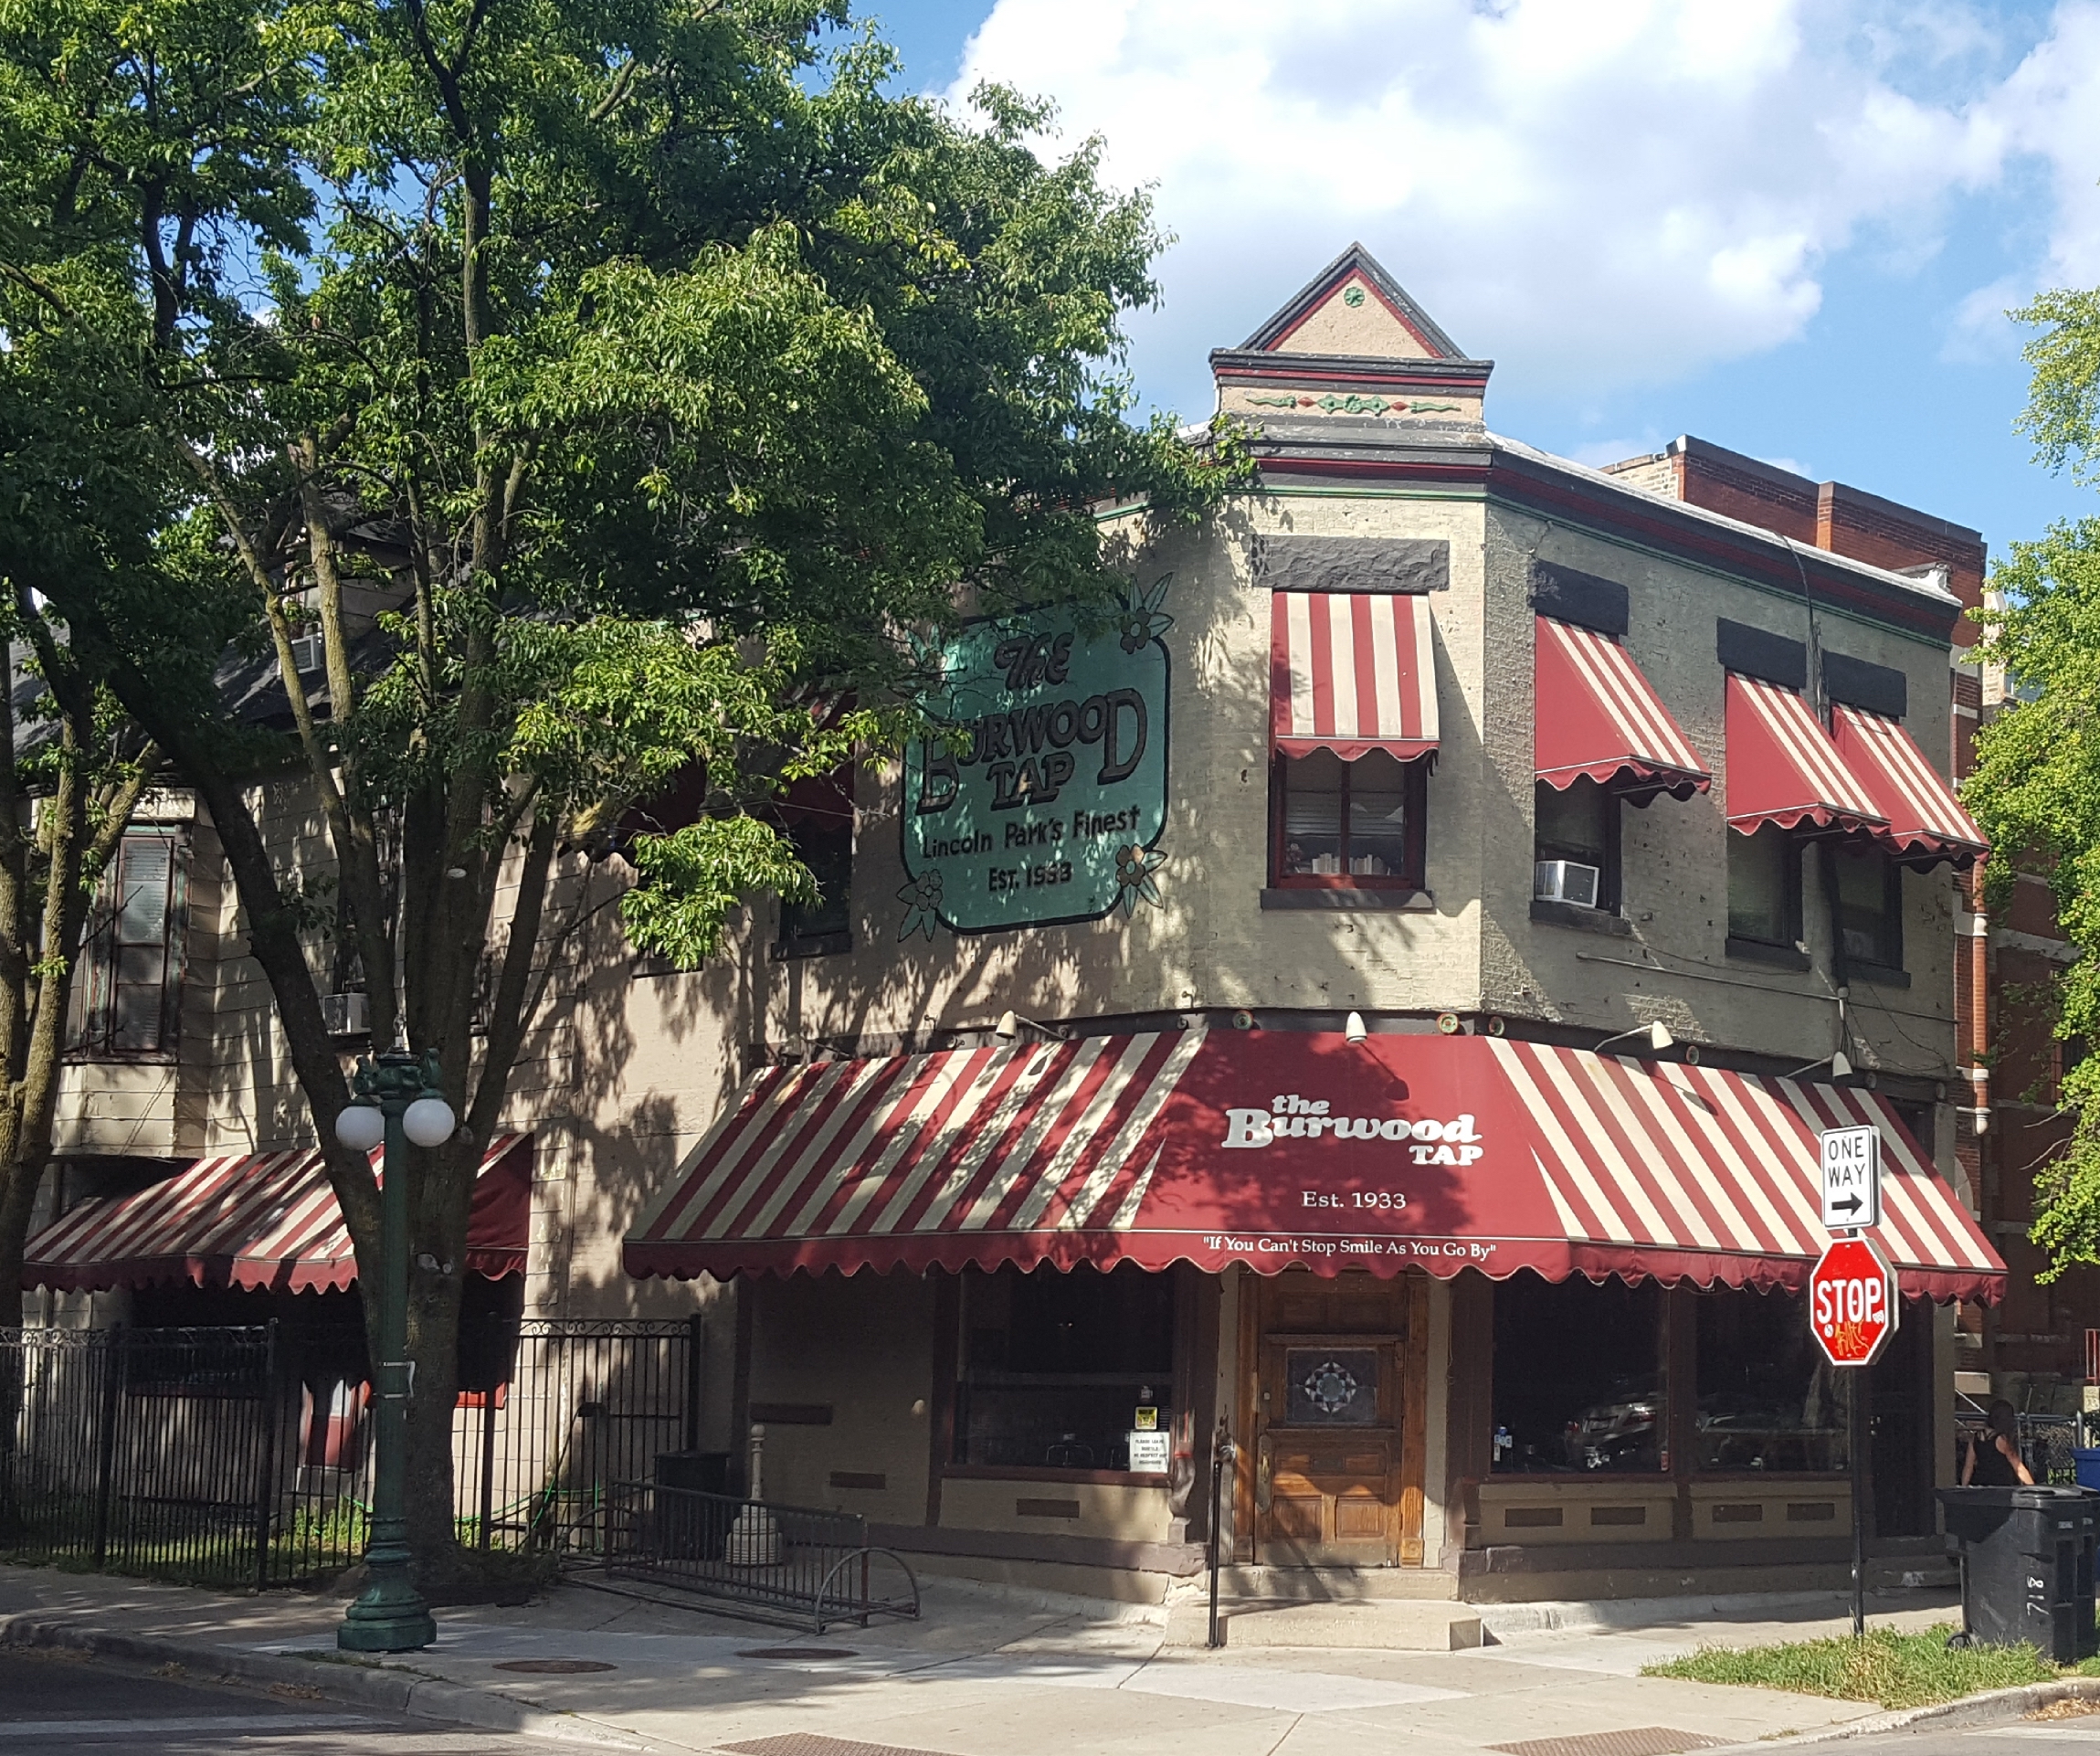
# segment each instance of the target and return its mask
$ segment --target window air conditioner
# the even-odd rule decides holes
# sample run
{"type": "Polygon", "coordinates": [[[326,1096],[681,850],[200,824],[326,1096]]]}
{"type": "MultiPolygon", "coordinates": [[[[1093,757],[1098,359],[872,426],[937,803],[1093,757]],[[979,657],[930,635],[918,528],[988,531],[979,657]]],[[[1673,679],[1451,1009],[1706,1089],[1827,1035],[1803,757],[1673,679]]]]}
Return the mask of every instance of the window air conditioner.
{"type": "Polygon", "coordinates": [[[1545,861],[1535,862],[1535,899],[1565,903],[1593,908],[1598,907],[1601,875],[1599,867],[1570,861],[1545,861]]]}
{"type": "Polygon", "coordinates": [[[342,992],[322,996],[324,1028],[330,1035],[353,1035],[369,1031],[368,996],[363,992],[342,992]]]}
{"type": "Polygon", "coordinates": [[[318,672],[324,668],[325,657],[322,635],[318,630],[292,634],[290,644],[296,670],[302,674],[318,672]]]}

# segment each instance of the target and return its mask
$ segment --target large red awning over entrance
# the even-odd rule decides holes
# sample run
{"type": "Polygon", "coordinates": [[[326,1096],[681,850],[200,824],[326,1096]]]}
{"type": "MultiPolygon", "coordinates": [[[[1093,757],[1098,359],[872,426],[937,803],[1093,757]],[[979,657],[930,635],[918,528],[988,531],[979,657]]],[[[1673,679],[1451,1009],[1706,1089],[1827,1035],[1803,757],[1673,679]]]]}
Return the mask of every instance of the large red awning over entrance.
{"type": "Polygon", "coordinates": [[[1481,1037],[1378,1036],[1354,1046],[1336,1034],[1187,1031],[819,1063],[763,1072],[683,1162],[625,1243],[625,1265],[635,1275],[1089,1264],[1341,1270],[1535,1273],[1800,1289],[1825,1242],[1817,1211],[1817,1131],[1827,1126],[1874,1125],[1884,1141],[1884,1223],[1876,1234],[1911,1296],[1995,1300],[2005,1264],[1874,1093],[1481,1037]]]}
{"type": "MultiPolygon", "coordinates": [[[[165,1180],[132,1193],[85,1200],[27,1242],[23,1284],[80,1290],[178,1281],[252,1290],[322,1291],[345,1289],[358,1279],[354,1246],[318,1148],[205,1158],[165,1180]]],[[[465,1265],[491,1279],[523,1271],[526,1264],[533,1158],[531,1136],[512,1133],[493,1138],[482,1161],[470,1210],[465,1265]]]]}

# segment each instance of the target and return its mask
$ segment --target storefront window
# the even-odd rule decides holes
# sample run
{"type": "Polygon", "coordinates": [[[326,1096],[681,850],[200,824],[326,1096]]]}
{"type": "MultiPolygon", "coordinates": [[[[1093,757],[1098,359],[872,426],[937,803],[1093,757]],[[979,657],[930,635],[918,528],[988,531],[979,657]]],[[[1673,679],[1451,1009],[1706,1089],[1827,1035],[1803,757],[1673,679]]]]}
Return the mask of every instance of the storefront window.
{"type": "Polygon", "coordinates": [[[1696,1300],[1698,1465],[1704,1470],[1840,1471],[1847,1466],[1845,1389],[1811,1339],[1801,1295],[1716,1289],[1696,1300]]]}
{"type": "Polygon", "coordinates": [[[1129,1467],[1128,1435],[1150,1421],[1159,1432],[1169,1428],[1173,1352],[1173,1285],[1170,1276],[1123,1266],[1106,1274],[1083,1265],[1065,1273],[1045,1266],[1028,1273],[1012,1267],[966,1275],[963,1285],[961,1370],[956,1401],[955,1463],[987,1466],[1122,1470],[1129,1467]]]}
{"type": "Polygon", "coordinates": [[[1323,749],[1301,758],[1281,757],[1277,771],[1278,812],[1275,870],[1278,883],[1404,887],[1416,883],[1422,782],[1419,764],[1403,764],[1384,750],[1374,750],[1349,763],[1323,749]]]}
{"type": "Polygon", "coordinates": [[[1615,1279],[1599,1285],[1579,1277],[1552,1285],[1525,1271],[1495,1287],[1493,1387],[1494,1469],[1498,1472],[1653,1471],[1662,1467],[1663,1413],[1663,1294],[1653,1281],[1630,1286],[1615,1279]]]}

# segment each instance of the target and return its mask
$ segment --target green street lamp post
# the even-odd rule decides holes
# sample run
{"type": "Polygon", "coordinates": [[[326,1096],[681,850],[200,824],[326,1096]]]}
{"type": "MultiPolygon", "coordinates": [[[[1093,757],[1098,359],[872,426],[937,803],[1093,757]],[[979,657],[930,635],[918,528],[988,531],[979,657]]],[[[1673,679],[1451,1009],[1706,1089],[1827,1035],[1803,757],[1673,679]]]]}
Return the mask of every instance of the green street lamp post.
{"type": "Polygon", "coordinates": [[[452,1136],[457,1117],[444,1099],[435,1056],[417,1058],[399,1043],[376,1060],[362,1059],[353,1083],[354,1100],[337,1116],[336,1136],[344,1146],[366,1153],[384,1144],[381,1199],[381,1263],[378,1285],[380,1359],[375,1363],[376,1466],[371,1539],[365,1556],[370,1582],[348,1610],[336,1636],[339,1649],[356,1652],[403,1652],[426,1647],[437,1639],[434,1621],[413,1580],[406,1529],[406,1447],[408,1402],[414,1391],[414,1364],[406,1359],[407,1254],[407,1143],[434,1148],[452,1136]]]}

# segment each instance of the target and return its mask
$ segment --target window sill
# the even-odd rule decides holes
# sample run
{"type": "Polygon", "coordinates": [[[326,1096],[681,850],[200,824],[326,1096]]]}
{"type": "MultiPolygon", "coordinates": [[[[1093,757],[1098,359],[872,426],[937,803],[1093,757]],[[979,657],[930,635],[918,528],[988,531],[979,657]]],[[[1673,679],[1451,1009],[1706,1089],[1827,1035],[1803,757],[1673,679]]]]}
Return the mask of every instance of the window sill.
{"type": "Polygon", "coordinates": [[[1119,1470],[1012,1465],[1008,1466],[951,1465],[943,1465],[940,1473],[944,1479],[1087,1484],[1164,1488],[1169,1485],[1168,1474],[1119,1470]]]}
{"type": "Polygon", "coordinates": [[[1909,989],[1913,982],[1908,971],[1903,968],[1854,959],[1847,961],[1846,973],[1850,979],[1863,981],[1877,986],[1899,989],[1909,989]]]}
{"type": "Polygon", "coordinates": [[[1533,922],[1616,936],[1632,936],[1632,925],[1626,917],[1613,912],[1535,897],[1530,904],[1530,918],[1533,922]]]}
{"type": "Polygon", "coordinates": [[[1730,936],[1725,942],[1725,953],[1729,957],[1762,963],[1786,969],[1806,972],[1812,967],[1808,955],[1792,947],[1784,947],[1730,936]]]}
{"type": "Polygon", "coordinates": [[[1260,891],[1260,905],[1262,910],[1352,910],[1434,912],[1434,895],[1427,890],[1268,887],[1260,891]]]}
{"type": "Polygon", "coordinates": [[[770,957],[776,962],[847,954],[852,950],[852,936],[849,930],[831,934],[815,935],[789,941],[776,941],[770,948],[770,957]]]}

